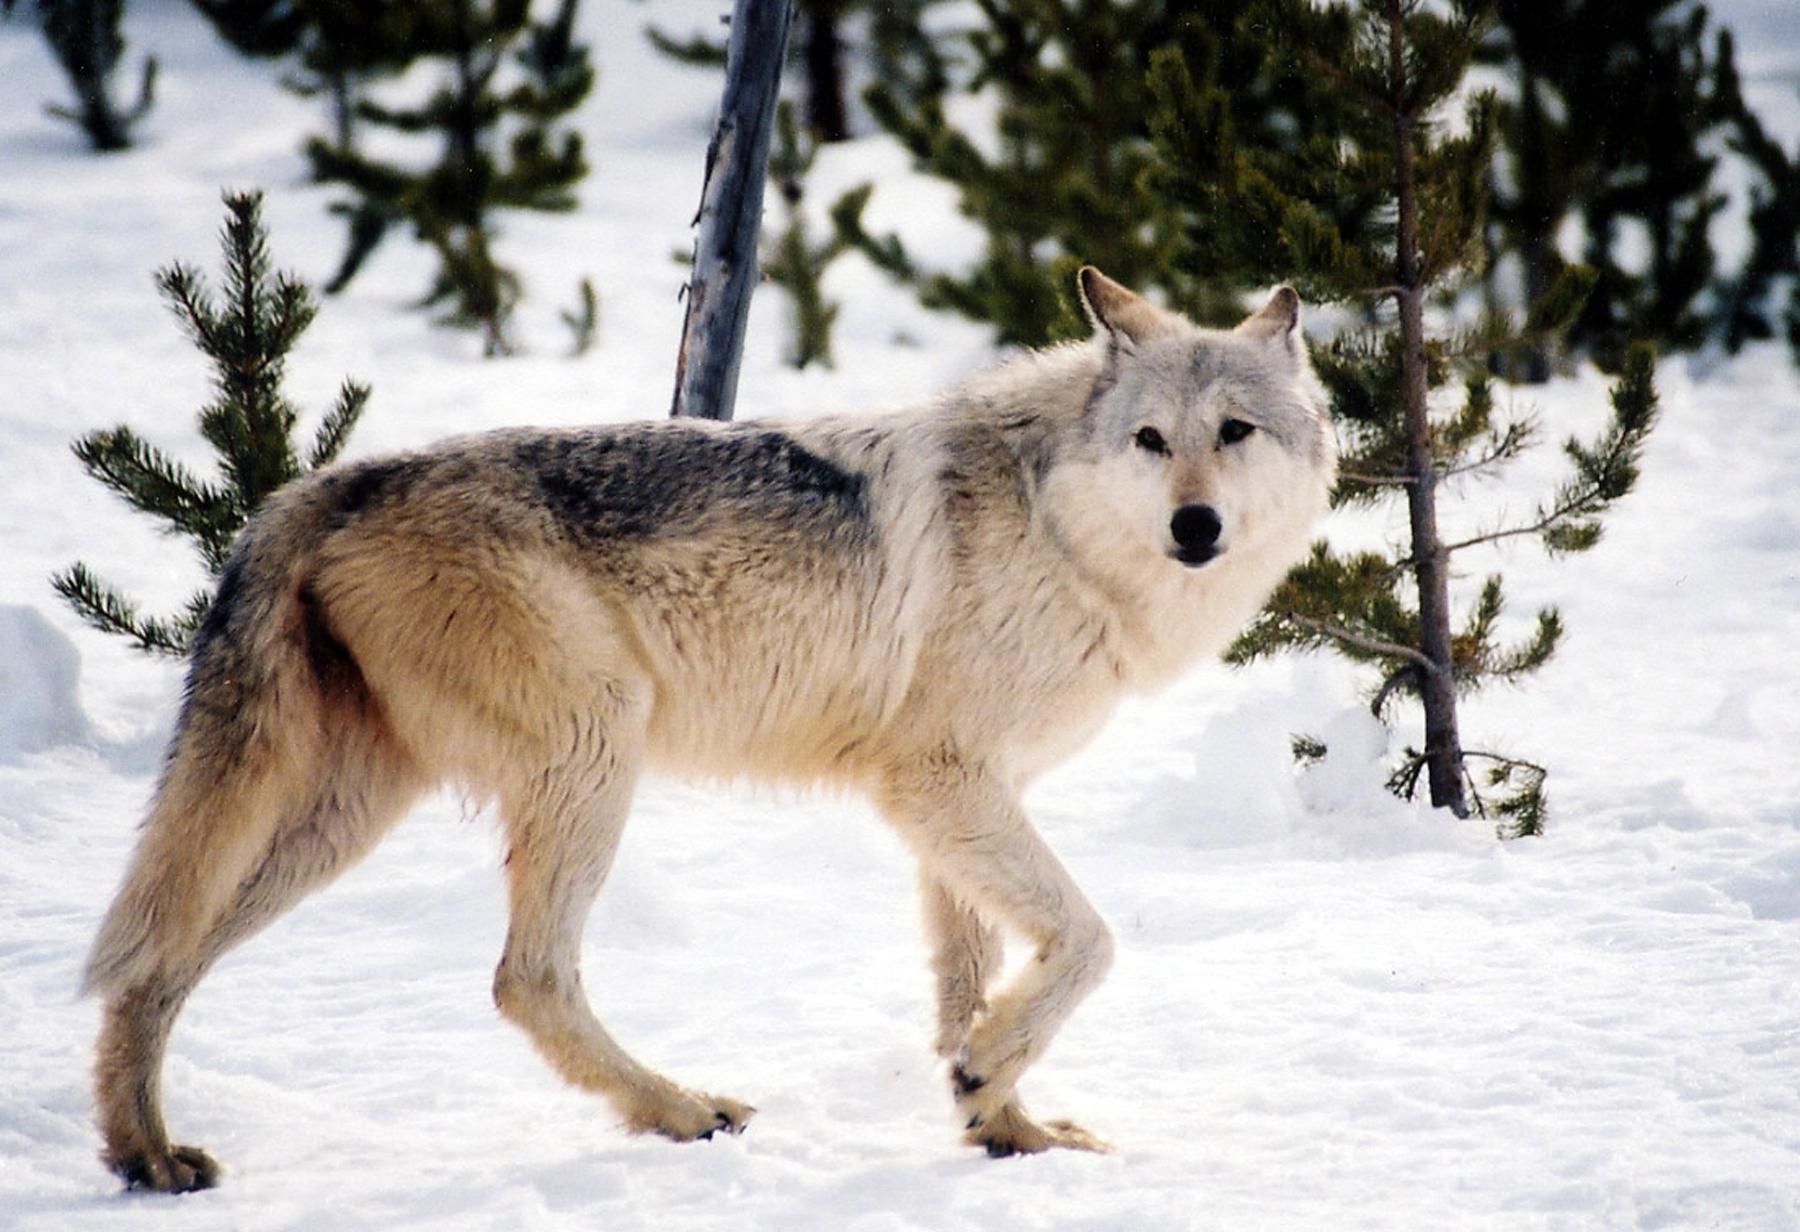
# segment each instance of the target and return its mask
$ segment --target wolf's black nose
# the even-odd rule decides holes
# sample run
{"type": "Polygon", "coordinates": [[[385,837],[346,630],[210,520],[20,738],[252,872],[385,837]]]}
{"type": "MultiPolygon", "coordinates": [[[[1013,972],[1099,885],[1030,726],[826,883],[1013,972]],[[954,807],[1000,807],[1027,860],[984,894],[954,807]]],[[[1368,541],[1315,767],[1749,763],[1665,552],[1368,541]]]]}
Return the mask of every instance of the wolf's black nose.
{"type": "Polygon", "coordinates": [[[1190,504],[1177,508],[1171,519],[1171,533],[1179,549],[1185,554],[1209,553],[1215,546],[1222,528],[1222,523],[1216,511],[1210,505],[1190,504]]]}

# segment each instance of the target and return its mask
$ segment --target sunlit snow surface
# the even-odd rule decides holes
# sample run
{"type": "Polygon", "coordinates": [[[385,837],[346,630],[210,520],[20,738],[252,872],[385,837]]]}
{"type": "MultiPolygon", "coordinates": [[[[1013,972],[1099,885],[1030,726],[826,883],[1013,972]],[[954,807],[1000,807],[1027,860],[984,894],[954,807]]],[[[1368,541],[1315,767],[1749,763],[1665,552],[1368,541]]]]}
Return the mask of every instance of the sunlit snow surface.
{"type": "MultiPolygon", "coordinates": [[[[97,1009],[74,996],[78,965],[132,843],[179,694],[179,671],[81,627],[48,588],[47,574],[79,558],[154,609],[176,609],[201,579],[186,551],[85,479],[66,446],[79,432],[124,421],[197,466],[208,458],[192,427],[208,373],[157,301],[149,273],[176,257],[215,270],[220,188],[265,187],[277,263],[322,282],[342,239],[296,150],[317,110],[219,47],[183,4],[138,0],[127,34],[164,63],[159,104],[139,150],[99,160],[37,108],[66,88],[23,20],[0,30],[0,725],[0,1229],[523,1229],[1800,1228],[1800,383],[1782,350],[1663,370],[1664,417],[1634,492],[1593,554],[1550,565],[1531,547],[1465,562],[1467,586],[1503,567],[1521,634],[1538,604],[1560,604],[1570,631],[1557,661],[1524,689],[1480,696],[1464,715],[1468,739],[1551,764],[1549,837],[1506,845],[1379,791],[1388,738],[1359,713],[1365,680],[1329,658],[1200,671],[1165,695],[1131,703],[1086,753],[1036,786],[1028,802],[1042,829],[1116,930],[1120,960],[1023,1088],[1033,1110],[1082,1120],[1118,1150],[991,1162],[961,1145],[930,1049],[931,1009],[907,856],[855,800],[653,783],[643,790],[618,867],[588,927],[585,983],[611,1029],[647,1062],[761,1109],[745,1137],[681,1147],[626,1137],[599,1102],[564,1088],[492,1008],[487,990],[505,925],[492,819],[445,796],[419,809],[370,860],[223,962],[178,1023],[165,1079],[174,1134],[215,1151],[228,1170],[220,1190],[178,1199],[126,1196],[96,1162],[87,1073],[97,1009]],[[1297,778],[1286,745],[1297,730],[1326,736],[1333,759],[1297,778]]],[[[429,283],[430,263],[406,237],[390,240],[349,293],[328,303],[290,367],[290,389],[310,425],[346,374],[375,386],[353,456],[492,425],[610,420],[665,414],[680,316],[677,294],[713,95],[711,78],[658,61],[638,31],[651,6],[590,0],[585,16],[601,79],[582,121],[596,169],[574,216],[505,219],[499,249],[527,278],[523,358],[494,363],[403,307],[429,283]],[[586,274],[602,296],[601,346],[571,363],[556,315],[586,274]]],[[[989,359],[982,329],[926,313],[854,257],[826,285],[843,304],[836,372],[787,370],[780,297],[758,297],[742,384],[741,415],[892,404],[921,397],[989,359]]],[[[891,142],[868,138],[820,158],[814,201],[874,177],[873,229],[904,228],[918,256],[945,266],[979,250],[979,237],[891,142]]],[[[1515,396],[1555,441],[1603,422],[1605,380],[1591,372],[1515,396]]],[[[1474,529],[1530,507],[1561,467],[1547,446],[1505,487],[1474,487],[1452,515],[1474,529]]],[[[1744,3],[1760,65],[1791,74],[1800,34],[1781,4],[1744,3]]],[[[1362,520],[1336,532],[1379,539],[1392,528],[1362,520]]]]}

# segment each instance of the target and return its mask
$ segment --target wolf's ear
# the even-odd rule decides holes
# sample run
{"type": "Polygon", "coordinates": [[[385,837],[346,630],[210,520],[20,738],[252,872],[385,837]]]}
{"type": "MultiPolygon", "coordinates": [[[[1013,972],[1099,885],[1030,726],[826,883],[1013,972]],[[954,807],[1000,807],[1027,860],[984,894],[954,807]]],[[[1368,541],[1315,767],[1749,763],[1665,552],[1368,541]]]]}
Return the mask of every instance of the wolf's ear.
{"type": "Polygon", "coordinates": [[[1136,345],[1173,328],[1175,318],[1136,293],[1109,278],[1093,266],[1083,266],[1079,272],[1077,280],[1083,306],[1095,329],[1104,329],[1116,338],[1136,345]]]}
{"type": "Polygon", "coordinates": [[[1239,324],[1234,332],[1262,340],[1283,342],[1291,349],[1297,349],[1300,341],[1301,300],[1293,288],[1284,285],[1276,288],[1266,304],[1239,324]]]}

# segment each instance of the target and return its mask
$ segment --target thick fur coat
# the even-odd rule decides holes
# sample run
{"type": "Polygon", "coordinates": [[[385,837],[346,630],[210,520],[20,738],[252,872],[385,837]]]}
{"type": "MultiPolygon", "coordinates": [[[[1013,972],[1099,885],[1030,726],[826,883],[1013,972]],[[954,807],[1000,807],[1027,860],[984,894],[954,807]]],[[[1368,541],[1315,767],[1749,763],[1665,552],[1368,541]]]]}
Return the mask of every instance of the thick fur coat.
{"type": "Polygon", "coordinates": [[[325,470],[278,492],[243,532],[194,647],[186,702],[141,842],[93,949],[86,982],[107,999],[96,1076],[106,1161],[132,1185],[177,1191],[213,1184],[218,1166],[200,1149],[170,1145],[161,1119],[158,1078],[170,1028],[184,999],[219,955],[368,851],[422,791],[447,782],[494,803],[505,830],[511,922],[493,996],[565,1079],[608,1097],[628,1127],[683,1140],[741,1129],[753,1110],[738,1101],[688,1090],[635,1062],[593,1017],[577,976],[582,924],[608,870],[641,771],[840,784],[869,794],[917,856],[940,1009],[938,1040],[966,1136],[995,1154],[1101,1144],[1075,1125],[1029,1119],[1015,1085],[1110,962],[1108,930],[1018,808],[1021,786],[1089,738],[1124,693],[1157,686],[1219,650],[1302,553],[1334,479],[1334,442],[1298,331],[1298,300],[1285,288],[1234,332],[1200,330],[1087,269],[1081,286],[1097,331],[1091,341],[1018,357],[918,409],[886,415],[720,425],[682,420],[569,430],[506,430],[325,470]],[[1006,933],[1037,955],[1001,990],[990,989],[1006,933]]]}

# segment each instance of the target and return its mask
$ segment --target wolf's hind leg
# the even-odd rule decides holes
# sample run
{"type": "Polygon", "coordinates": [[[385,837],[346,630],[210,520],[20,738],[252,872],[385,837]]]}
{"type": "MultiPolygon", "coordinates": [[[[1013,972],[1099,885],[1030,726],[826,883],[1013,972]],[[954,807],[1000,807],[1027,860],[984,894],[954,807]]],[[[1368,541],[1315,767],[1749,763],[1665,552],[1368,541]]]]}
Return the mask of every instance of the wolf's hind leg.
{"type": "Polygon", "coordinates": [[[109,988],[96,1055],[96,1099],[104,1142],[103,1161],[132,1188],[179,1193],[213,1186],[220,1168],[203,1149],[170,1144],[161,1111],[160,1074],[171,1029],[184,1001],[218,958],[367,852],[401,814],[423,786],[404,757],[389,749],[374,746],[350,747],[346,741],[310,806],[276,827],[272,843],[239,886],[229,905],[206,929],[194,953],[170,958],[142,972],[128,985],[109,988]]]}
{"type": "Polygon", "coordinates": [[[934,876],[922,870],[920,880],[926,935],[932,952],[931,967],[935,978],[938,1012],[937,1054],[950,1060],[958,1057],[966,1046],[977,1014],[987,1009],[986,989],[1004,960],[1001,933],[934,876]]]}
{"type": "Polygon", "coordinates": [[[1101,1141],[1068,1122],[1040,1124],[1027,1117],[1015,1094],[1020,1075],[1041,1055],[1078,1002],[1099,982],[1111,962],[1111,939],[1102,921],[1022,813],[1011,790],[982,767],[943,758],[890,780],[881,802],[920,859],[926,877],[987,918],[1004,922],[1037,946],[1034,957],[980,1012],[951,1071],[953,1093],[970,1142],[1000,1156],[1054,1148],[1106,1149],[1101,1141]]]}
{"type": "Polygon", "coordinates": [[[494,999],[502,1014],[525,1030],[546,1060],[568,1082],[608,1097],[632,1132],[656,1132],[679,1141],[711,1137],[716,1131],[740,1132],[754,1110],[737,1101],[687,1090],[636,1061],[613,1040],[594,1014],[584,994],[578,965],[582,927],[616,854],[638,769],[639,734],[624,715],[609,715],[605,730],[590,723],[570,743],[587,755],[524,780],[501,801],[510,846],[506,861],[511,913],[509,932],[494,981],[494,999]]]}
{"type": "Polygon", "coordinates": [[[103,1012],[103,1023],[96,1054],[95,1076],[100,1125],[105,1143],[102,1159],[131,1188],[177,1193],[209,1188],[216,1184],[220,1168],[207,1153],[195,1147],[170,1144],[161,1111],[160,1080],[163,1057],[175,1017],[202,972],[189,971],[154,979],[110,997],[103,1012]]]}

